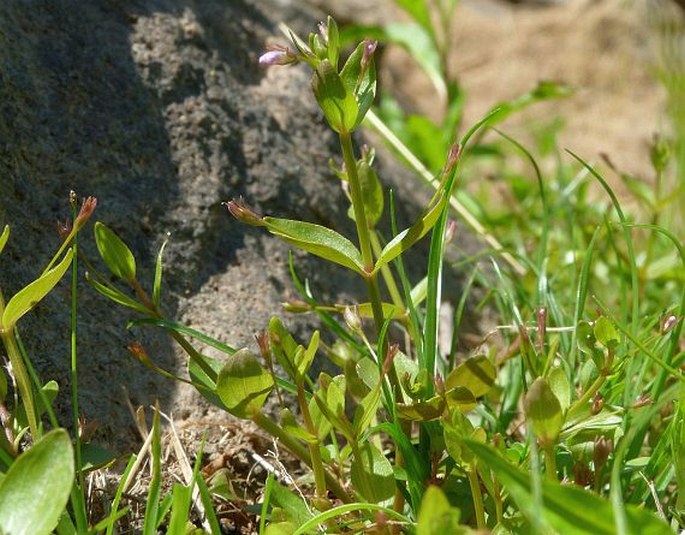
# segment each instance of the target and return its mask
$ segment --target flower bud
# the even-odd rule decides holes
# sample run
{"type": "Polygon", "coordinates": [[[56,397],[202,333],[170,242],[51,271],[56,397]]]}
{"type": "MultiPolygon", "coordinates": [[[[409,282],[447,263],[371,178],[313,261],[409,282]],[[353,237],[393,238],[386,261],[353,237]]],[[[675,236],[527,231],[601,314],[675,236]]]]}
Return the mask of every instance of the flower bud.
{"type": "Polygon", "coordinates": [[[245,204],[242,197],[237,200],[234,199],[225,203],[224,203],[231,214],[240,222],[256,226],[265,226],[260,215],[258,215],[255,211],[245,204]]]}
{"type": "Polygon", "coordinates": [[[594,445],[594,464],[595,472],[598,473],[605,464],[608,458],[613,449],[613,444],[612,440],[602,436],[595,438],[594,445]]]}
{"type": "Polygon", "coordinates": [[[83,202],[80,210],[74,222],[74,229],[77,231],[84,226],[93,213],[97,205],[97,199],[92,196],[88,196],[83,202]]]}
{"type": "Polygon", "coordinates": [[[361,60],[361,69],[364,73],[372,59],[374,54],[377,47],[377,41],[365,40],[364,45],[363,54],[361,60]]]}
{"type": "Polygon", "coordinates": [[[662,335],[669,333],[678,323],[681,319],[679,317],[673,314],[669,314],[661,319],[660,326],[660,331],[662,335]]]}
{"type": "Polygon", "coordinates": [[[356,307],[350,307],[346,306],[344,309],[343,315],[346,323],[350,329],[354,332],[361,332],[361,319],[359,315],[356,307]]]}
{"type": "Polygon", "coordinates": [[[267,47],[267,50],[259,58],[259,65],[265,67],[277,65],[286,65],[293,64],[299,61],[298,57],[290,48],[280,45],[272,45],[267,47]]]}

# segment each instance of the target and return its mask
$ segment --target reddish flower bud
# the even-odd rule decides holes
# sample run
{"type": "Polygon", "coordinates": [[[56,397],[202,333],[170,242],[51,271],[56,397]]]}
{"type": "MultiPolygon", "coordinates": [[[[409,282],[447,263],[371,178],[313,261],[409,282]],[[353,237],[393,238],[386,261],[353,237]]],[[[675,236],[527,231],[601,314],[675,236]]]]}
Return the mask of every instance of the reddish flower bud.
{"type": "Polygon", "coordinates": [[[77,231],[84,226],[93,213],[97,205],[97,199],[92,196],[88,196],[83,202],[80,210],[74,222],[74,229],[77,231]]]}
{"type": "Polygon", "coordinates": [[[377,47],[377,41],[365,40],[364,45],[363,53],[361,61],[361,67],[362,71],[365,71],[373,57],[374,54],[377,47]]]}
{"type": "Polygon", "coordinates": [[[232,200],[226,203],[224,203],[231,214],[239,221],[250,225],[261,226],[265,226],[260,215],[258,215],[255,211],[245,204],[242,198],[236,200],[232,200]]]}
{"type": "Polygon", "coordinates": [[[613,444],[612,440],[602,436],[595,438],[594,445],[594,463],[595,473],[599,472],[606,463],[610,454],[613,450],[613,444]]]}

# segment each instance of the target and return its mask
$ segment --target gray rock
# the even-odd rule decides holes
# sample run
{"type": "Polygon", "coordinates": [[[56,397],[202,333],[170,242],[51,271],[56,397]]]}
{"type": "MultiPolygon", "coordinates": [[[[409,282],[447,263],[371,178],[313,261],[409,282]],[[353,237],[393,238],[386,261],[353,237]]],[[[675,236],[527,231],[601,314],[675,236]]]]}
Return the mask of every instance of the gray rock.
{"type": "MultiPolygon", "coordinates": [[[[264,327],[287,291],[292,289],[287,270],[287,247],[261,230],[239,224],[229,217],[221,202],[241,194],[260,212],[332,225],[351,236],[354,232],[339,185],[328,169],[328,157],[338,151],[335,138],[327,129],[309,91],[309,73],[302,67],[261,70],[256,60],[269,36],[278,35],[276,24],[284,19],[304,35],[315,20],[292,2],[226,0],[94,0],[86,3],[73,0],[6,0],[0,3],[0,224],[12,225],[11,242],[0,257],[0,284],[6,298],[34,278],[59,244],[53,221],[68,216],[68,190],[99,198],[95,218],[108,224],[130,245],[139,261],[141,280],[150,287],[155,253],[169,232],[163,301],[166,314],[239,347],[253,344],[253,334],[264,327]]],[[[90,419],[98,419],[104,441],[125,446],[135,437],[121,386],[125,386],[133,403],[148,405],[156,399],[179,418],[197,418],[208,408],[195,394],[146,370],[129,356],[124,347],[134,339],[140,340],[158,365],[177,372],[185,361],[165,334],[149,329],[124,330],[130,314],[107,301],[82,281],[79,302],[79,389],[82,412],[90,419]]],[[[69,420],[69,287],[65,281],[20,324],[23,339],[44,380],[56,378],[62,389],[57,403],[65,425],[69,420]]],[[[300,254],[296,262],[322,297],[335,301],[361,295],[364,289],[345,271],[300,254]]],[[[313,317],[287,318],[304,337],[312,329],[313,317]]],[[[80,240],[89,259],[97,258],[89,227],[80,240]]],[[[396,167],[392,177],[407,191],[411,182],[396,167]]],[[[406,201],[405,221],[416,208],[406,201]]]]}

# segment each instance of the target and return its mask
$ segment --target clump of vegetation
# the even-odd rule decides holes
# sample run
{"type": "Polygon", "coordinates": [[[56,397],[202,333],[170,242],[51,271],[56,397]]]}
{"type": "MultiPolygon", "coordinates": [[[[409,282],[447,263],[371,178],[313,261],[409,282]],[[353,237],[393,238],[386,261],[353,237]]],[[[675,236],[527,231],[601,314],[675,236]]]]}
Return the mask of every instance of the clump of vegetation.
{"type": "MultiPolygon", "coordinates": [[[[352,137],[368,117],[381,133],[388,132],[381,113],[370,116],[376,96],[375,41],[364,40],[341,62],[342,34],[331,17],[305,43],[290,32],[290,46],[274,46],[260,58],[264,66],[305,63],[312,69],[312,91],[330,127],[339,137],[342,161],[332,167],[348,197],[357,235],[352,239],[319,224],[258,214],[241,198],[227,202],[228,211],[241,222],[261,227],[286,243],[351,271],[365,281],[368,299],[341,307],[318,302],[290,259],[291,276],[302,297],[289,310],[316,313],[337,341],[324,345],[318,331],[298,341],[275,316],[257,337],[259,352],[234,348],[165,317],[161,304],[164,245],[160,248],[149,293],[138,279],[136,259],[125,243],[101,221],[95,224],[95,240],[101,257],[117,284],[91,268],[88,280],[97,291],[139,315],[131,324],[165,329],[188,354],[188,377],[176,377],[157,366],[139,343],[128,348],[143,365],[169,377],[191,383],[206,399],[239,419],[250,420],[308,467],[309,483],[295,487],[269,474],[258,509],[260,534],[288,534],[353,532],[438,534],[483,531],[502,533],[665,534],[683,529],[685,468],[683,347],[682,326],[685,307],[685,252],[679,238],[660,224],[658,202],[647,215],[626,213],[603,175],[573,153],[559,158],[555,176],[544,176],[530,150],[503,133],[486,147],[483,132],[522,104],[567,93],[552,84],[522,100],[496,107],[458,140],[445,141],[441,165],[434,154],[420,154],[435,130],[421,129],[385,137],[411,164],[437,168],[432,198],[414,224],[400,231],[393,203],[374,169],[374,149],[356,149],[352,137]],[[450,351],[440,352],[442,283],[457,176],[475,172],[485,157],[496,165],[513,201],[505,207],[488,206],[485,189],[473,192],[468,204],[494,248],[459,263],[470,274],[453,320],[450,351]],[[469,355],[458,354],[460,323],[470,290],[483,287],[481,303],[498,311],[501,345],[483,342],[469,355]],[[404,255],[424,236],[431,241],[423,279],[409,280],[404,255]],[[314,359],[329,359],[341,372],[310,377],[314,359]],[[512,149],[529,163],[530,177],[507,166],[512,149]],[[223,360],[208,357],[194,347],[193,338],[226,354],[223,360]],[[592,181],[602,188],[609,202],[593,202],[588,189],[592,181]],[[377,226],[387,217],[393,234],[385,236],[377,226]],[[279,410],[264,409],[268,396],[277,397],[279,410]],[[389,334],[392,325],[405,334],[399,341],[389,334]]],[[[55,386],[39,382],[15,330],[16,321],[53,288],[71,265],[76,278],[76,236],[96,206],[89,198],[56,256],[39,278],[0,307],[0,330],[14,377],[13,400],[1,406],[4,435],[0,441],[0,531],[7,533],[112,533],[126,509],[119,506],[137,462],[132,456],[106,514],[94,521],[88,518],[83,480],[89,449],[79,432],[72,441],[56,421],[50,405],[55,386]],[[42,414],[47,413],[52,430],[46,433],[42,414]]],[[[222,533],[214,503],[229,482],[220,478],[207,481],[200,475],[201,452],[186,482],[163,491],[159,411],[149,435],[151,478],[142,527],[142,533],[222,533]],[[201,504],[203,528],[191,527],[189,510],[193,502],[201,504]]],[[[443,47],[424,3],[401,2],[415,18],[439,58],[443,47]]],[[[665,172],[669,153],[662,142],[653,148],[655,173],[665,172]]],[[[450,100],[462,97],[439,67],[436,72],[450,100]]],[[[74,429],[78,429],[75,345],[73,357],[74,429]]],[[[440,139],[452,134],[458,123],[451,114],[440,139]]],[[[8,397],[7,378],[1,375],[0,398],[8,397]]],[[[449,17],[454,3],[447,2],[440,13],[449,17]]],[[[10,234],[7,228],[0,238],[0,252],[10,234]]]]}

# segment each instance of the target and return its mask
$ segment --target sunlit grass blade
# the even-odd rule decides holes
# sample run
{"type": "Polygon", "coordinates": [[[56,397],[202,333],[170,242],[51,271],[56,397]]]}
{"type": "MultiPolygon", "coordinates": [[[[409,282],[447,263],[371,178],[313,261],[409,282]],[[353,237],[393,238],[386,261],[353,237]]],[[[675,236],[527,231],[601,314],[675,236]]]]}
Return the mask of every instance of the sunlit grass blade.
{"type": "Polygon", "coordinates": [[[142,530],[143,535],[156,535],[159,520],[161,488],[161,436],[159,410],[157,406],[153,412],[152,438],[150,454],[151,462],[151,476],[145,510],[143,529],[142,530]]]}
{"type": "MultiPolygon", "coordinates": [[[[543,521],[557,532],[566,535],[615,535],[616,527],[613,520],[616,510],[610,503],[582,489],[571,486],[565,486],[547,479],[541,482],[543,504],[542,511],[543,521]]],[[[504,485],[522,512],[527,516],[533,516],[535,512],[530,476],[501,457],[491,446],[471,440],[465,440],[466,444],[482,462],[486,464],[504,485]]],[[[666,535],[671,533],[669,526],[658,519],[649,512],[629,505],[625,510],[626,518],[630,521],[622,535],[666,535]]]]}

